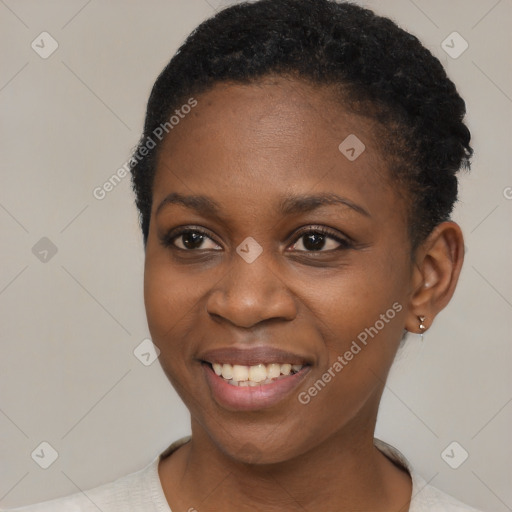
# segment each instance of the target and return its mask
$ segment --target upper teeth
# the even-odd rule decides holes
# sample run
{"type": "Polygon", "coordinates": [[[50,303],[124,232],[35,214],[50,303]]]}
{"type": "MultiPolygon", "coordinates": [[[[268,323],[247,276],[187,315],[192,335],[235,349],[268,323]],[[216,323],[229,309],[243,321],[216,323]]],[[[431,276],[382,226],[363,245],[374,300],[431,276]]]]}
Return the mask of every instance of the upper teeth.
{"type": "Polygon", "coordinates": [[[237,365],[213,363],[212,365],[214,370],[217,375],[221,376],[232,384],[239,385],[253,385],[269,383],[272,379],[276,379],[282,375],[289,375],[300,371],[303,365],[279,364],[275,363],[269,364],[260,364],[252,366],[237,365]]]}

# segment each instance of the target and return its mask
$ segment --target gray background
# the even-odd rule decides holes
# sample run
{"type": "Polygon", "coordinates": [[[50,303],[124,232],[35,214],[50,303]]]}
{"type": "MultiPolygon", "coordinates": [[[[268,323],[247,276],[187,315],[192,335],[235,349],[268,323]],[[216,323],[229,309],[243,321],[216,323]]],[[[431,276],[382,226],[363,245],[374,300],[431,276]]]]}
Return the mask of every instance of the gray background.
{"type": "MultiPolygon", "coordinates": [[[[0,74],[1,144],[0,226],[2,235],[2,263],[0,269],[0,314],[1,336],[0,381],[0,504],[4,507],[26,504],[87,489],[143,467],[172,441],[189,432],[188,413],[165,378],[157,361],[146,367],[132,352],[148,334],[142,296],[143,249],[128,176],[101,201],[92,196],[94,188],[102,185],[128,159],[142,127],[145,104],[154,79],[189,32],[226,3],[214,0],[44,1],[0,0],[0,74]],[[49,469],[42,469],[30,455],[45,440],[59,453],[49,469]],[[37,37],[47,30],[60,46],[45,60],[30,47],[33,40],[48,51],[50,41],[37,37]],[[51,241],[58,250],[53,256],[47,239],[51,241]]],[[[510,149],[512,85],[510,64],[512,1],[377,0],[360,2],[390,17],[415,34],[441,59],[467,102],[475,155],[472,172],[462,177],[461,200],[454,217],[464,228],[468,252],[456,297],[427,333],[423,347],[413,335],[393,367],[381,408],[377,436],[397,446],[432,484],[485,511],[512,511],[512,488],[510,484],[512,397],[510,358],[512,283],[509,260],[512,246],[510,149]],[[455,30],[470,44],[458,58],[449,57],[440,44],[455,30]],[[453,440],[469,453],[468,459],[455,470],[440,455],[453,440]]],[[[451,460],[461,459],[462,449],[456,446],[451,460]]],[[[458,51],[460,42],[450,43],[458,51]]]]}

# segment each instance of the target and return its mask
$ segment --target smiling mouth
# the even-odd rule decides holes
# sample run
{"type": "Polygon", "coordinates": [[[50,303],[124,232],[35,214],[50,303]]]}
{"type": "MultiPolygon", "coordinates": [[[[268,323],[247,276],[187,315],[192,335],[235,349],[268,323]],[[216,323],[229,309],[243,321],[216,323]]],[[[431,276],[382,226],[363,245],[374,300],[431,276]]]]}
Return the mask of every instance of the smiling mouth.
{"type": "Polygon", "coordinates": [[[211,367],[215,374],[220,377],[229,384],[239,387],[246,387],[264,386],[279,380],[295,374],[301,371],[306,365],[299,364],[279,363],[274,363],[266,364],[262,363],[250,366],[233,364],[211,363],[205,361],[204,363],[211,367]]]}

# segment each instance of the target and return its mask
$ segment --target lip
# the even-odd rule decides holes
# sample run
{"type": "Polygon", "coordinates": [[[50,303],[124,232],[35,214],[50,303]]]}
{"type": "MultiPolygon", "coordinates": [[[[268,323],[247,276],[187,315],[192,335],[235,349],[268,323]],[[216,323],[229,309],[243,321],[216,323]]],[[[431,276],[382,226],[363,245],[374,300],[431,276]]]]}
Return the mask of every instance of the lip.
{"type": "Polygon", "coordinates": [[[227,347],[209,350],[203,353],[198,357],[201,361],[209,363],[230,364],[235,364],[247,366],[251,366],[259,364],[269,364],[276,363],[283,364],[287,363],[292,364],[311,365],[312,361],[309,358],[268,346],[261,346],[242,349],[235,347],[227,347]]]}
{"type": "Polygon", "coordinates": [[[205,373],[206,379],[215,401],[224,408],[233,411],[254,411],[269,408],[276,405],[288,397],[294,391],[309,372],[311,368],[309,365],[304,366],[300,371],[292,375],[280,378],[271,383],[263,385],[251,387],[251,386],[240,387],[232,385],[216,374],[209,363],[204,362],[200,365],[205,373]]]}

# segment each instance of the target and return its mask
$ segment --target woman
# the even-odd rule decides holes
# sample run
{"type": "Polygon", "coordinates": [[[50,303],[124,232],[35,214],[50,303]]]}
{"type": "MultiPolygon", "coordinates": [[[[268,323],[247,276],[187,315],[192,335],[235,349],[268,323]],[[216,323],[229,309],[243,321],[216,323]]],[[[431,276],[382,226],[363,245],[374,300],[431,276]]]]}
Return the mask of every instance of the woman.
{"type": "Polygon", "coordinates": [[[191,413],[192,436],[176,442],[144,469],[87,492],[16,510],[35,511],[264,511],[467,511],[475,510],[427,484],[395,448],[373,437],[379,404],[392,361],[407,332],[423,334],[453,296],[463,261],[463,235],[449,216],[457,197],[457,170],[470,165],[470,134],[463,121],[465,105],[437,59],[412,36],[388,20],[358,6],[326,0],[264,0],[228,8],[197,27],[157,79],[148,104],[143,136],[132,159],[132,176],[145,247],[145,302],[149,328],[164,370],[191,413]]]}

